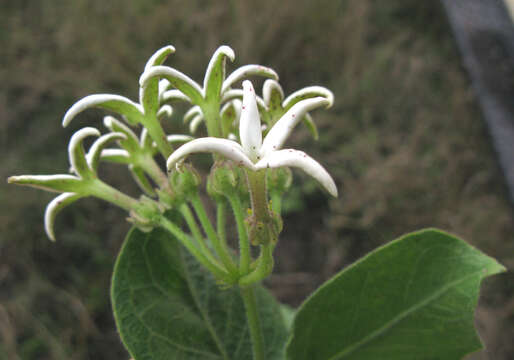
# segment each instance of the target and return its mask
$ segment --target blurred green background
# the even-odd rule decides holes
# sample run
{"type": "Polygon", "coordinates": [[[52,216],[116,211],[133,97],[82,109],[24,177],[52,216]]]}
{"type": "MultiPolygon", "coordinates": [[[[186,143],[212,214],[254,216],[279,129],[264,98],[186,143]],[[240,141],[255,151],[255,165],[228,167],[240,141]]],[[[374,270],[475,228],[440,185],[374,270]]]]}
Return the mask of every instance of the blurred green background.
{"type": "MultiPolygon", "coordinates": [[[[259,63],[276,69],[286,94],[308,85],[324,85],[335,92],[334,108],[312,114],[321,131],[316,143],[301,125],[288,143],[307,152],[322,163],[336,179],[341,196],[331,200],[310,178],[295,172],[294,188],[287,196],[284,219],[286,225],[277,250],[276,270],[267,283],[280,300],[295,306],[328,277],[367,252],[405,232],[432,225],[457,234],[512,269],[514,265],[513,211],[480,113],[439,1],[389,0],[254,1],[98,0],[19,0],[0,3],[0,146],[0,175],[66,173],[68,166],[66,149],[70,134],[86,124],[101,128],[102,111],[88,111],[64,130],[60,125],[65,110],[78,99],[92,93],[118,93],[137,100],[138,78],[148,57],[162,45],[173,44],[178,51],[166,62],[201,82],[209,58],[219,45],[228,44],[236,51],[236,60],[228,70],[247,63],[259,63]]],[[[57,243],[48,242],[43,229],[43,211],[52,194],[4,184],[0,185],[0,360],[128,359],[115,331],[109,303],[109,282],[115,256],[129,227],[122,211],[94,199],[81,200],[59,216],[56,225],[57,243]]],[[[490,351],[474,355],[471,359],[508,359],[514,352],[514,276],[510,272],[485,281],[476,323],[490,351]]],[[[138,193],[122,167],[102,167],[103,178],[132,194],[138,193]]]]}

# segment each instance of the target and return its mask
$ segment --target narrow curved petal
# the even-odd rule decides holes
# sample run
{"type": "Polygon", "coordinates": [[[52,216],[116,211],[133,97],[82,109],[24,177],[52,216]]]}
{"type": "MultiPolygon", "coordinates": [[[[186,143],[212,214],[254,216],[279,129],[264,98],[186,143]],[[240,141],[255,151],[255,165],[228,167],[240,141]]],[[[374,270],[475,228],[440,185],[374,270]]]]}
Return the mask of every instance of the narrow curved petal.
{"type": "Polygon", "coordinates": [[[311,98],[320,97],[324,97],[328,102],[326,106],[328,108],[333,105],[334,97],[333,93],[325,87],[317,86],[309,86],[311,87],[306,87],[295,92],[289,95],[283,102],[283,107],[287,110],[297,103],[303,100],[311,98]]]}
{"type": "Polygon", "coordinates": [[[231,86],[237,82],[249,77],[250,76],[261,76],[273,79],[278,81],[278,74],[272,69],[261,65],[249,64],[241,67],[232,72],[223,83],[221,93],[223,93],[228,90],[229,90],[231,86]]]}
{"type": "Polygon", "coordinates": [[[97,94],[93,95],[89,95],[75,103],[66,113],[63,119],[62,125],[65,127],[69,124],[74,117],[88,108],[101,108],[112,111],[124,116],[130,124],[135,125],[140,122],[144,115],[142,107],[138,104],[125,97],[117,95],[107,94],[97,94]]]}
{"type": "Polygon", "coordinates": [[[148,133],[148,132],[147,128],[143,127],[140,136],[139,144],[142,149],[152,150],[154,144],[153,140],[148,133]]]}
{"type": "Polygon", "coordinates": [[[154,66],[145,71],[141,76],[139,81],[141,88],[143,86],[154,78],[165,78],[177,89],[190,98],[193,103],[198,104],[203,103],[203,91],[198,84],[186,75],[172,68],[165,66],[154,66]]]}
{"type": "Polygon", "coordinates": [[[243,83],[243,100],[239,128],[239,134],[242,147],[251,160],[255,162],[258,160],[260,148],[262,143],[261,122],[256,100],[255,92],[251,82],[246,79],[243,83]]]}
{"type": "Polygon", "coordinates": [[[319,136],[316,124],[314,122],[310,114],[308,113],[306,113],[303,118],[302,121],[307,127],[309,131],[315,140],[318,140],[319,136]]]}
{"type": "Polygon", "coordinates": [[[129,165],[129,170],[133,178],[136,183],[145,194],[151,197],[153,197],[156,195],[154,190],[151,184],[146,176],[144,172],[141,168],[137,167],[132,164],[129,165]]]}
{"type": "Polygon", "coordinates": [[[149,59],[145,65],[144,71],[145,69],[145,71],[149,69],[150,67],[160,65],[166,60],[169,55],[175,52],[175,48],[171,45],[168,45],[161,48],[154,53],[149,59]]]}
{"type": "Polygon", "coordinates": [[[57,175],[30,175],[12,176],[7,179],[7,182],[15,184],[28,186],[53,192],[79,192],[83,187],[83,181],[76,176],[64,174],[59,174],[57,175]]]}
{"type": "Polygon", "coordinates": [[[201,106],[196,105],[191,108],[184,114],[183,121],[186,124],[190,121],[195,117],[199,115],[203,115],[202,111],[200,107],[201,106]]]}
{"type": "Polygon", "coordinates": [[[167,161],[167,167],[170,171],[173,167],[173,166],[189,155],[195,153],[201,153],[210,152],[219,154],[237,163],[253,170],[255,169],[254,165],[244,153],[242,147],[237,142],[220,138],[207,137],[193,140],[183,145],[173,152],[167,161]]]}
{"type": "Polygon", "coordinates": [[[72,170],[78,175],[83,178],[87,178],[93,175],[92,169],[90,168],[84,152],[83,141],[86,137],[93,136],[100,136],[101,134],[96,128],[86,127],[76,132],[72,137],[69,143],[68,150],[69,159],[72,170]]]}
{"type": "Polygon", "coordinates": [[[296,125],[305,115],[309,111],[321,106],[325,106],[329,103],[327,99],[320,97],[303,100],[297,103],[286,112],[275,124],[270,130],[264,140],[261,150],[261,155],[264,156],[269,152],[281,149],[285,141],[289,136],[292,130],[296,125]]]}
{"type": "Polygon", "coordinates": [[[125,150],[121,149],[104,149],[101,153],[101,157],[100,155],[101,160],[106,161],[117,163],[128,164],[131,162],[131,158],[129,153],[125,150]]]}
{"type": "Polygon", "coordinates": [[[284,93],[282,88],[276,80],[268,79],[264,82],[263,89],[263,97],[265,104],[269,107],[271,103],[281,105],[284,98],[284,93]]]}
{"type": "MultiPolygon", "coordinates": [[[[237,100],[242,100],[243,98],[243,93],[244,93],[242,89],[231,89],[225,92],[224,92],[221,100],[221,104],[224,104],[230,101],[237,100]]],[[[267,111],[267,107],[263,99],[260,97],[256,95],[256,99],[259,111],[267,111]]]]}
{"type": "Polygon", "coordinates": [[[226,58],[228,58],[232,61],[234,61],[235,57],[234,51],[230,47],[223,45],[218,48],[213,55],[208,65],[204,79],[203,88],[204,86],[204,95],[206,99],[211,98],[216,98],[219,96],[225,76],[225,72],[226,58]]]}
{"type": "Polygon", "coordinates": [[[331,177],[321,164],[306,154],[304,152],[290,149],[271,152],[261,160],[255,166],[257,170],[269,168],[288,167],[293,167],[300,168],[319,182],[332,196],[337,197],[338,193],[336,185],[331,177]]]}
{"type": "Polygon", "coordinates": [[[194,137],[187,135],[174,134],[172,135],[168,135],[167,137],[167,141],[171,143],[183,142],[187,142],[193,140],[194,138],[194,137]]]}
{"type": "Polygon", "coordinates": [[[83,196],[73,193],[63,193],[58,196],[51,201],[47,206],[45,212],[44,221],[45,231],[48,237],[51,241],[55,241],[54,225],[55,219],[58,213],[65,207],[69,205],[82,197],[83,196]]]}
{"type": "Polygon", "coordinates": [[[192,134],[195,134],[198,128],[203,121],[204,119],[203,114],[198,114],[200,115],[196,115],[191,121],[190,126],[189,124],[189,129],[192,134]]]}
{"type": "Polygon", "coordinates": [[[180,100],[185,101],[191,103],[191,99],[179,90],[175,89],[171,89],[173,90],[167,90],[161,93],[160,98],[160,102],[163,103],[170,101],[176,100],[180,100]]]}
{"type": "Polygon", "coordinates": [[[89,166],[96,173],[102,152],[109,142],[116,140],[126,139],[126,134],[119,132],[116,132],[103,135],[95,141],[89,150],[86,156],[86,159],[89,166]]]}
{"type": "Polygon", "coordinates": [[[139,140],[137,136],[130,128],[120,121],[115,118],[111,116],[105,116],[103,122],[105,127],[106,127],[112,132],[120,132],[126,134],[126,139],[120,141],[120,146],[129,151],[134,152],[138,151],[139,147],[139,140]]]}
{"type": "MultiPolygon", "coordinates": [[[[145,114],[154,114],[158,111],[159,105],[159,78],[153,78],[140,87],[139,100],[144,109],[145,114]]],[[[155,66],[161,65],[171,53],[175,52],[175,48],[169,45],[160,49],[155,53],[150,58],[146,63],[144,71],[146,71],[155,66]]]]}
{"type": "Polygon", "coordinates": [[[173,110],[171,106],[167,104],[163,105],[162,105],[156,114],[158,119],[161,120],[165,118],[171,118],[172,114],[173,114],[173,110]]]}
{"type": "Polygon", "coordinates": [[[240,117],[241,111],[241,106],[242,104],[240,100],[236,99],[227,103],[222,107],[220,111],[222,130],[223,137],[225,137],[229,134],[238,130],[236,125],[240,117]]]}

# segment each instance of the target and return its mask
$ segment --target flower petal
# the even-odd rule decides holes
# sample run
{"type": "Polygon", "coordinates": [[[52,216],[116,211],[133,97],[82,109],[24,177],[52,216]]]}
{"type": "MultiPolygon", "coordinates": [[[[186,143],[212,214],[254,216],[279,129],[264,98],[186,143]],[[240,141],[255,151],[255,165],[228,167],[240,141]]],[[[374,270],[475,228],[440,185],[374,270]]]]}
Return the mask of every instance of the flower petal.
{"type": "Polygon", "coordinates": [[[196,115],[191,121],[190,126],[189,124],[189,129],[192,134],[195,134],[198,128],[203,121],[204,119],[203,114],[198,114],[200,115],[196,115]]]}
{"type": "Polygon", "coordinates": [[[104,149],[101,153],[101,160],[106,161],[117,163],[128,164],[132,161],[131,160],[130,155],[128,151],[121,149],[104,149]]]}
{"type": "Polygon", "coordinates": [[[164,118],[169,118],[172,116],[173,112],[173,110],[171,106],[167,104],[161,106],[156,115],[159,120],[161,120],[164,118]]]}
{"type": "Polygon", "coordinates": [[[89,108],[93,108],[97,107],[112,111],[124,116],[131,125],[139,124],[144,116],[143,109],[140,105],[123,96],[108,94],[96,94],[94,95],[89,95],[75,103],[66,113],[63,119],[62,126],[66,127],[76,115],[89,108]]]}
{"type": "Polygon", "coordinates": [[[69,205],[82,197],[81,195],[73,193],[63,193],[58,196],[51,201],[46,207],[44,219],[45,231],[48,237],[51,241],[55,241],[54,226],[55,219],[58,213],[65,207],[69,205]]]}
{"type": "Polygon", "coordinates": [[[230,47],[223,45],[218,48],[213,55],[210,61],[205,74],[203,86],[204,88],[204,95],[206,99],[216,99],[219,97],[223,82],[225,79],[225,66],[227,57],[233,62],[235,57],[234,51],[230,47]]]}
{"type": "Polygon", "coordinates": [[[89,166],[95,173],[98,167],[99,161],[101,157],[103,149],[105,148],[110,141],[126,139],[126,134],[119,132],[113,132],[115,133],[110,133],[103,135],[95,141],[89,150],[86,156],[86,159],[89,166]]]}
{"type": "MultiPolygon", "coordinates": [[[[191,99],[179,90],[175,89],[171,89],[173,90],[167,90],[161,93],[160,98],[160,102],[163,103],[170,101],[176,100],[180,100],[185,101],[191,103],[191,99]]],[[[165,80],[169,83],[166,79],[162,79],[165,80]]]]}
{"type": "Polygon", "coordinates": [[[156,194],[151,184],[145,174],[143,170],[139,167],[137,167],[132,164],[129,165],[129,170],[135,181],[140,188],[147,195],[153,198],[156,194]]]}
{"type": "Polygon", "coordinates": [[[151,81],[155,77],[167,79],[174,87],[190,98],[193,103],[198,104],[203,103],[203,91],[198,84],[186,75],[172,68],[165,66],[154,66],[145,71],[141,76],[139,81],[141,87],[144,87],[147,82],[151,81]]]}
{"type": "MultiPolygon", "coordinates": [[[[140,87],[140,102],[145,110],[145,113],[154,114],[157,110],[159,106],[159,81],[157,78],[153,78],[140,87]]],[[[171,44],[160,49],[150,57],[145,66],[145,71],[149,70],[151,67],[161,65],[166,59],[170,54],[175,52],[175,48],[171,44]]]]}
{"type": "Polygon", "coordinates": [[[130,152],[137,152],[140,146],[139,144],[139,140],[137,136],[131,129],[121,122],[115,118],[111,116],[105,116],[103,122],[105,127],[106,127],[112,132],[120,132],[126,134],[126,139],[120,140],[120,146],[130,152]]]}
{"type": "Polygon", "coordinates": [[[278,80],[278,76],[276,72],[272,69],[261,65],[250,64],[241,67],[232,72],[223,83],[221,94],[225,93],[233,84],[250,76],[262,76],[276,80],[278,80]]]}
{"type": "Polygon", "coordinates": [[[263,142],[261,150],[261,155],[264,156],[269,152],[277,150],[281,148],[295,126],[304,116],[307,112],[321,106],[325,106],[330,103],[328,100],[322,97],[317,97],[315,98],[303,100],[297,103],[286,112],[275,124],[269,131],[263,142]]]}
{"type": "Polygon", "coordinates": [[[251,82],[246,79],[243,83],[243,100],[239,128],[239,134],[243,150],[254,163],[258,160],[260,148],[261,148],[262,140],[261,124],[259,112],[257,106],[255,92],[251,82]]]}
{"type": "Polygon", "coordinates": [[[287,110],[297,103],[303,100],[316,97],[323,97],[328,100],[327,109],[333,105],[334,97],[333,93],[325,87],[317,86],[309,86],[311,87],[306,87],[295,92],[289,95],[283,102],[283,107],[287,110]]]}
{"type": "Polygon", "coordinates": [[[83,180],[73,175],[61,174],[57,175],[30,175],[12,176],[7,179],[7,183],[12,183],[20,185],[24,185],[53,192],[78,192],[83,189],[83,180]]]}
{"type": "Polygon", "coordinates": [[[102,134],[95,128],[87,127],[81,129],[74,133],[69,143],[68,150],[69,159],[72,171],[78,175],[83,178],[90,178],[93,174],[92,169],[90,168],[84,152],[83,141],[86,137],[93,136],[99,136],[102,134]]]}
{"type": "Polygon", "coordinates": [[[255,165],[257,170],[268,168],[289,167],[296,167],[301,169],[314,178],[334,197],[338,196],[337,188],[332,178],[322,165],[306,154],[304,152],[290,149],[275,151],[271,152],[267,155],[255,165]]]}
{"type": "MultiPolygon", "coordinates": [[[[243,99],[243,95],[244,93],[242,89],[231,89],[225,92],[224,92],[221,100],[221,104],[224,104],[230,101],[238,99],[238,100],[242,100],[243,99]]],[[[267,107],[263,99],[260,97],[256,95],[256,99],[258,108],[260,112],[262,112],[267,111],[267,107]]]]}
{"type": "Polygon", "coordinates": [[[195,117],[199,115],[203,115],[202,111],[200,107],[200,106],[197,105],[192,107],[184,114],[183,118],[183,122],[186,124],[195,117]]]}
{"type": "Polygon", "coordinates": [[[248,157],[244,153],[242,147],[235,141],[220,138],[206,137],[193,140],[183,145],[173,152],[167,161],[167,166],[168,170],[172,170],[173,166],[192,153],[211,152],[219,154],[241,165],[243,165],[253,170],[255,167],[248,157]]]}
{"type": "Polygon", "coordinates": [[[314,140],[318,140],[319,136],[316,124],[314,122],[310,114],[308,113],[306,113],[303,118],[302,121],[307,127],[312,136],[313,136],[314,140]]]}
{"type": "Polygon", "coordinates": [[[265,104],[269,107],[271,103],[281,106],[282,102],[284,98],[284,93],[282,88],[276,80],[269,79],[264,82],[263,89],[263,97],[265,104]]]}
{"type": "Polygon", "coordinates": [[[171,45],[168,45],[161,48],[154,53],[149,59],[145,65],[144,71],[145,69],[145,71],[149,69],[150,67],[155,66],[161,65],[167,58],[169,55],[175,52],[175,48],[171,45]]]}

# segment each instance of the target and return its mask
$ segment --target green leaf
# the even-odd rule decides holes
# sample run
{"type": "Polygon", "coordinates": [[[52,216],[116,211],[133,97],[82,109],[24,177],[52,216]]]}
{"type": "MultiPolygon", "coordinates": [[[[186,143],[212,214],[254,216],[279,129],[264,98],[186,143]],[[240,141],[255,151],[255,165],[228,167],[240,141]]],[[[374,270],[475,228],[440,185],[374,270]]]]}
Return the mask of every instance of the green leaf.
{"type": "Polygon", "coordinates": [[[287,359],[329,360],[350,359],[354,360],[389,359],[402,360],[423,359],[454,360],[483,347],[473,327],[473,313],[477,303],[480,283],[484,277],[504,271],[504,267],[491,258],[456,237],[437,230],[427,229],[404,236],[376,250],[338,274],[323,285],[300,307],[294,321],[292,335],[287,347],[287,359]]]}
{"type": "MultiPolygon", "coordinates": [[[[111,292],[115,318],[123,342],[135,360],[216,359],[252,360],[252,353],[244,306],[237,287],[227,289],[219,286],[211,275],[202,268],[178,243],[170,234],[158,228],[147,234],[133,228],[129,233],[117,260],[114,273],[111,292]]],[[[284,345],[287,333],[279,305],[265,289],[257,287],[257,298],[267,354],[266,359],[284,359],[284,345]]]]}

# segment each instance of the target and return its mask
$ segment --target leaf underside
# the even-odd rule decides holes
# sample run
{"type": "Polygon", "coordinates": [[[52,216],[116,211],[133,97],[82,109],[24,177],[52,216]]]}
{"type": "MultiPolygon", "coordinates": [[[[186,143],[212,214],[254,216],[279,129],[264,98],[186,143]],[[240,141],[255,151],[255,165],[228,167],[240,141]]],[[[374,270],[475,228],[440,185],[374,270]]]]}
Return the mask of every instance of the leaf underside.
{"type": "MultiPolygon", "coordinates": [[[[117,260],[113,277],[111,292],[115,318],[122,340],[135,360],[223,359],[252,360],[252,353],[244,306],[237,287],[226,289],[220,287],[211,275],[204,270],[177,242],[170,234],[158,228],[147,234],[133,228],[129,233],[117,260]]],[[[287,337],[287,332],[279,306],[270,294],[260,286],[255,289],[267,351],[266,359],[284,359],[284,344],[287,337]]]]}
{"type": "Polygon", "coordinates": [[[473,327],[473,316],[478,298],[480,282],[485,277],[505,270],[503,266],[458,238],[437,230],[428,229],[406,235],[376,250],[338,274],[318,289],[298,310],[293,326],[293,332],[287,346],[287,358],[291,360],[338,360],[342,359],[363,360],[387,359],[404,360],[454,360],[483,347],[473,327]]]}

